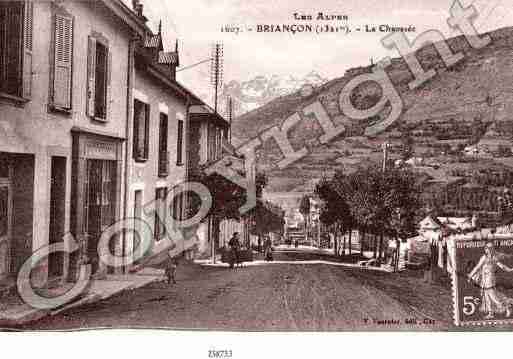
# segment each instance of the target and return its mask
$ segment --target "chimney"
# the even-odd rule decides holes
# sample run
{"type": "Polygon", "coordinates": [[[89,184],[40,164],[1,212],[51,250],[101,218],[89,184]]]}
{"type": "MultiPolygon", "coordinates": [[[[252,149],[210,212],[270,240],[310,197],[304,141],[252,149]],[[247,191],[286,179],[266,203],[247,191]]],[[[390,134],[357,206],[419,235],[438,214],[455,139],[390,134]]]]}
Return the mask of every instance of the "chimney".
{"type": "Polygon", "coordinates": [[[143,8],[144,8],[143,4],[141,4],[139,0],[132,0],[132,4],[133,10],[139,17],[144,18],[143,12],[143,8]]]}
{"type": "Polygon", "coordinates": [[[143,6],[144,8],[143,4],[138,4],[136,9],[136,13],[139,17],[144,18],[143,11],[143,6]]]}
{"type": "Polygon", "coordinates": [[[171,78],[174,80],[176,80],[176,69],[179,65],[179,61],[178,44],[178,39],[176,39],[175,44],[175,51],[177,58],[177,62],[175,65],[171,65],[171,78]]]}

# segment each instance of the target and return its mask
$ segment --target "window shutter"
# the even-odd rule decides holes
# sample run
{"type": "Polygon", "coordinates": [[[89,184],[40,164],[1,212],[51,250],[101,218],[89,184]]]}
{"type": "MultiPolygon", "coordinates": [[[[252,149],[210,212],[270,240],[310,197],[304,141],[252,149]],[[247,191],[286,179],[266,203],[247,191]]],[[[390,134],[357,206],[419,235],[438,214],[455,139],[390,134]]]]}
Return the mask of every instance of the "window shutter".
{"type": "Polygon", "coordinates": [[[107,120],[110,118],[111,102],[113,102],[112,94],[111,90],[112,88],[111,84],[112,76],[112,53],[109,48],[107,54],[107,76],[106,97],[106,116],[105,116],[107,120]]]}
{"type": "Polygon", "coordinates": [[[6,69],[5,54],[7,46],[6,36],[8,32],[7,31],[7,24],[8,8],[4,7],[2,3],[0,3],[0,91],[4,91],[4,86],[6,78],[6,69]]]}
{"type": "Polygon", "coordinates": [[[162,113],[160,115],[159,137],[159,152],[167,152],[168,148],[168,117],[166,114],[162,113]]]}
{"type": "Polygon", "coordinates": [[[180,200],[179,213],[179,220],[184,220],[184,194],[182,191],[179,196],[180,200]]]}
{"type": "Polygon", "coordinates": [[[177,143],[177,150],[176,148],[177,154],[177,164],[182,164],[183,158],[183,122],[182,120],[178,120],[178,124],[177,143]]]}
{"type": "Polygon", "coordinates": [[[87,76],[87,107],[86,112],[88,116],[93,117],[95,116],[95,85],[96,77],[95,79],[96,69],[96,40],[93,36],[89,36],[88,43],[88,53],[87,76]]]}
{"type": "Polygon", "coordinates": [[[71,109],[71,88],[72,70],[73,36],[73,21],[71,17],[58,14],[55,17],[55,43],[54,70],[53,93],[53,104],[66,109],[71,109]]]}
{"type": "Polygon", "coordinates": [[[179,196],[182,194],[177,194],[179,195],[174,195],[172,203],[173,209],[172,218],[176,221],[180,220],[179,211],[179,196]]]}
{"type": "Polygon", "coordinates": [[[0,87],[3,91],[15,96],[23,96],[23,86],[22,75],[23,73],[22,62],[20,57],[23,52],[23,29],[24,7],[22,2],[7,2],[4,15],[5,32],[4,33],[6,44],[2,44],[6,47],[3,50],[4,57],[3,70],[4,74],[0,87]]]}
{"type": "Polygon", "coordinates": [[[139,157],[139,135],[139,131],[141,112],[141,107],[140,103],[136,100],[134,102],[134,113],[133,120],[134,118],[133,135],[133,149],[132,147],[133,154],[133,158],[136,159],[139,157]]]}
{"type": "Polygon", "coordinates": [[[145,120],[144,145],[144,158],[147,159],[149,158],[149,138],[150,118],[150,105],[146,104],[145,120]]]}
{"type": "Polygon", "coordinates": [[[32,82],[32,68],[33,34],[33,5],[34,5],[32,1],[28,1],[25,3],[24,20],[24,43],[23,50],[24,48],[23,67],[23,98],[31,98],[32,82]]]}

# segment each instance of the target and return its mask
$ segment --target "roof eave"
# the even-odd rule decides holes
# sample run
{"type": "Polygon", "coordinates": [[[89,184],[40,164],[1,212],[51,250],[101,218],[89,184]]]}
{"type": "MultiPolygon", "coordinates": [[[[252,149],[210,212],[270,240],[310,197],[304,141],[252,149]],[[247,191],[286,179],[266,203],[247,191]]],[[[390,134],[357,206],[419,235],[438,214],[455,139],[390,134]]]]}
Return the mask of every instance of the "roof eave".
{"type": "Polygon", "coordinates": [[[157,78],[171,89],[180,94],[190,102],[190,105],[197,104],[205,105],[204,103],[198,96],[175,80],[171,79],[158,68],[153,62],[149,61],[145,58],[147,66],[147,71],[153,76],[157,78]]]}
{"type": "Polygon", "coordinates": [[[143,39],[150,30],[142,20],[129,8],[120,0],[101,0],[107,8],[108,8],[128,26],[138,35],[143,39]]]}

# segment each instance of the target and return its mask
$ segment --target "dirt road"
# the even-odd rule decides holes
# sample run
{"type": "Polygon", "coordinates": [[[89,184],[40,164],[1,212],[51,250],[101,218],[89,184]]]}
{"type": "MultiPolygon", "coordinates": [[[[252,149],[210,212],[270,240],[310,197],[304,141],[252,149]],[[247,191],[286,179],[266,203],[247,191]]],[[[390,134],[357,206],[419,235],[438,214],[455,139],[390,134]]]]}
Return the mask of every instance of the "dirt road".
{"type": "Polygon", "coordinates": [[[234,270],[193,265],[180,268],[177,275],[178,284],[170,286],[164,283],[158,283],[130,292],[122,294],[102,302],[68,311],[32,324],[24,329],[45,329],[54,330],[107,327],[152,327],[230,330],[297,330],[302,331],[331,330],[441,330],[450,327],[450,298],[447,290],[436,288],[406,288],[417,283],[415,278],[400,278],[395,274],[370,272],[322,264],[271,264],[263,266],[245,267],[234,270]]]}

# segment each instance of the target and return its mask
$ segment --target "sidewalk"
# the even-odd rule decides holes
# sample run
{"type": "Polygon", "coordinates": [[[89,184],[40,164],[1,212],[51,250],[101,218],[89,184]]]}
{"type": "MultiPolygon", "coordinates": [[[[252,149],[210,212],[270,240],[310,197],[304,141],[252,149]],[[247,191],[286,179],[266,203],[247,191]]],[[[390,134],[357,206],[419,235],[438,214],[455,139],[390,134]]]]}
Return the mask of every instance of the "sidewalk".
{"type": "Polygon", "coordinates": [[[273,248],[278,251],[302,251],[311,253],[324,254],[329,254],[333,255],[335,250],[331,249],[319,248],[314,246],[300,245],[297,247],[293,246],[295,245],[279,244],[281,245],[274,246],[273,248]]]}
{"type": "MultiPolygon", "coordinates": [[[[286,251],[295,252],[306,252],[310,253],[321,254],[334,255],[334,249],[320,248],[313,246],[299,245],[297,248],[293,245],[281,244],[273,247],[276,251],[288,252],[286,251]]],[[[363,256],[370,259],[373,255],[373,251],[364,251],[363,256]]],[[[353,253],[358,253],[361,251],[353,249],[353,253]]]]}
{"type": "MultiPolygon", "coordinates": [[[[322,264],[332,266],[352,268],[384,272],[393,272],[392,268],[381,266],[383,267],[363,266],[360,264],[337,262],[322,260],[275,260],[271,261],[259,260],[254,260],[250,262],[244,262],[241,267],[266,266],[270,266],[279,264],[294,265],[305,265],[322,264]]],[[[227,263],[218,262],[214,263],[210,260],[195,260],[195,263],[207,267],[230,267],[227,263]]]]}
{"type": "MultiPolygon", "coordinates": [[[[301,245],[297,247],[286,245],[279,245],[274,247],[273,255],[274,259],[270,261],[265,260],[263,253],[254,252],[254,257],[252,261],[246,261],[242,263],[242,267],[265,266],[270,266],[279,264],[294,265],[304,265],[321,264],[340,267],[355,268],[374,271],[387,272],[393,272],[393,268],[389,266],[375,266],[365,265],[365,262],[372,258],[372,252],[364,252],[364,257],[367,260],[361,260],[353,263],[344,261],[344,257],[335,257],[333,249],[327,249],[301,245]],[[300,257],[291,258],[290,255],[300,254],[300,257]]],[[[213,264],[211,259],[196,259],[193,263],[206,267],[229,267],[229,264],[223,262],[218,257],[213,264]]]]}
{"type": "Polygon", "coordinates": [[[117,275],[108,275],[107,279],[99,280],[92,280],[89,290],[77,300],[62,307],[51,310],[44,310],[36,309],[24,303],[18,298],[2,299],[4,305],[0,306],[0,328],[4,326],[19,326],[42,318],[49,315],[55,315],[71,308],[93,303],[104,300],[122,292],[132,290],[143,287],[151,283],[165,280],[164,271],[160,269],[145,268],[135,274],[117,275]]]}

